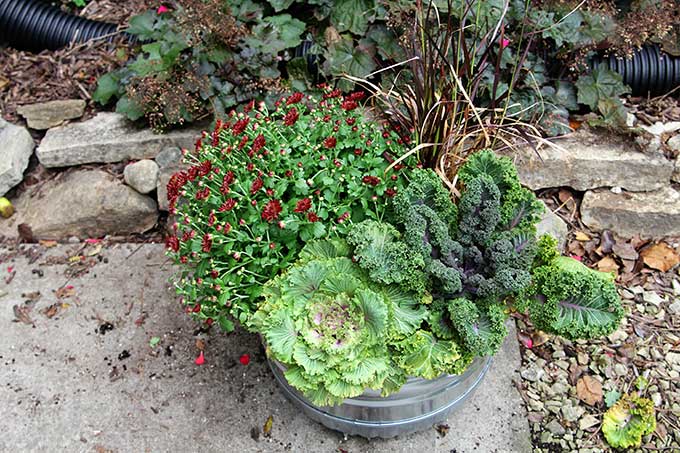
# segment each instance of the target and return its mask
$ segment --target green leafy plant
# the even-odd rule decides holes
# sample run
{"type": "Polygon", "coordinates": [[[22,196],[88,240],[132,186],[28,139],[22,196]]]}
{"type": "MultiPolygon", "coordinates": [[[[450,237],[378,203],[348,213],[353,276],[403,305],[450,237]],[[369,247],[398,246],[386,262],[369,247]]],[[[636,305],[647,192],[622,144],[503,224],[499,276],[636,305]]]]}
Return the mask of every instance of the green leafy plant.
{"type": "Polygon", "coordinates": [[[656,421],[653,401],[643,398],[635,394],[625,394],[613,406],[608,409],[603,418],[602,430],[609,445],[615,448],[636,448],[640,446],[642,441],[642,437],[652,433],[656,428],[656,421]]]}
{"type": "Polygon", "coordinates": [[[244,113],[232,114],[227,122],[217,122],[215,129],[197,142],[195,151],[187,154],[184,159],[192,167],[174,175],[167,186],[171,213],[176,215],[175,234],[168,239],[168,245],[175,260],[184,265],[177,285],[188,309],[200,319],[218,321],[227,331],[233,328],[229,314],[244,322],[254,311],[263,285],[291,265],[306,242],[314,239],[346,236],[354,224],[367,219],[382,220],[390,215],[387,201],[405,186],[404,167],[385,173],[391,161],[403,152],[401,136],[368,120],[358,106],[361,93],[342,97],[338,91],[327,89],[323,98],[304,97],[300,92],[278,101],[275,110],[270,111],[263,105],[248,104],[244,113]]]}

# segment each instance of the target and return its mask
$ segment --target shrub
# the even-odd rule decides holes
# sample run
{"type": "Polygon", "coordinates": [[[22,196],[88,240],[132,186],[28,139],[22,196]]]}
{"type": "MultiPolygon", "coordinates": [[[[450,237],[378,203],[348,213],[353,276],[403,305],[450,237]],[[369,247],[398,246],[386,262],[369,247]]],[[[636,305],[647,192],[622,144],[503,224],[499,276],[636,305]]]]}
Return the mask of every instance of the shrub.
{"type": "Polygon", "coordinates": [[[177,216],[176,235],[169,238],[168,244],[176,260],[185,266],[178,286],[189,309],[202,319],[215,319],[228,329],[232,326],[227,317],[229,313],[244,321],[255,309],[255,303],[265,283],[293,263],[304,244],[311,239],[346,236],[354,224],[365,219],[382,220],[390,216],[386,200],[398,193],[406,182],[401,168],[384,173],[394,156],[403,152],[403,138],[396,132],[382,128],[366,118],[356,104],[362,94],[344,96],[327,88],[323,99],[304,97],[300,92],[281,99],[271,113],[264,105],[249,104],[243,113],[231,114],[228,122],[218,122],[214,130],[197,142],[195,151],[187,154],[184,160],[193,165],[188,170],[175,174],[167,186],[171,212],[177,216]]]}

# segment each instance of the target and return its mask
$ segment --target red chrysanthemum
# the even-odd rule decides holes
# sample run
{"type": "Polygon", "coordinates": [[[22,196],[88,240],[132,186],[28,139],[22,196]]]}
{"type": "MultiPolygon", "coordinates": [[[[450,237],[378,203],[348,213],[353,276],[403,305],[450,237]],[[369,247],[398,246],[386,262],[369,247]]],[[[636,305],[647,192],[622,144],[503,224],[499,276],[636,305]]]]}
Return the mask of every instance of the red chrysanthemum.
{"type": "Polygon", "coordinates": [[[298,213],[302,213],[307,211],[311,208],[312,202],[310,198],[303,198],[296,203],[296,208],[295,206],[294,212],[298,213]]]}
{"type": "Polygon", "coordinates": [[[214,211],[211,211],[208,217],[208,226],[212,226],[214,225],[216,221],[216,217],[214,211]]]}
{"type": "Polygon", "coordinates": [[[325,139],[323,143],[324,147],[328,149],[331,149],[335,147],[337,143],[337,141],[335,137],[329,137],[325,139]]]}
{"type": "Polygon", "coordinates": [[[320,220],[320,219],[316,213],[312,211],[308,211],[310,212],[307,212],[307,218],[309,222],[316,222],[320,220]]]}
{"type": "Polygon", "coordinates": [[[166,240],[166,248],[174,252],[178,252],[180,246],[179,241],[177,237],[173,235],[174,236],[169,236],[166,240]]]}
{"type": "Polygon", "coordinates": [[[261,216],[263,220],[270,221],[277,219],[282,210],[281,204],[279,200],[270,200],[265,206],[262,212],[261,216]]]}
{"type": "Polygon", "coordinates": [[[337,220],[338,223],[342,223],[349,218],[350,214],[349,212],[346,212],[339,216],[337,220]]]}
{"type": "Polygon", "coordinates": [[[232,130],[232,134],[235,136],[239,135],[244,132],[249,123],[250,119],[247,117],[238,121],[233,125],[232,130]]]}
{"type": "Polygon", "coordinates": [[[245,105],[243,110],[245,114],[249,112],[253,109],[255,105],[255,101],[253,100],[251,100],[246,106],[245,105]]]}
{"type": "Polygon", "coordinates": [[[204,187],[203,189],[196,192],[195,197],[196,200],[203,200],[208,198],[210,194],[210,188],[208,187],[204,187]]]}
{"type": "Polygon", "coordinates": [[[299,114],[296,108],[293,107],[284,117],[283,120],[284,125],[289,126],[290,126],[294,125],[297,121],[299,117],[299,114]]]}
{"type": "Polygon", "coordinates": [[[256,153],[265,146],[266,142],[265,137],[261,134],[259,134],[255,139],[252,144],[251,151],[253,154],[256,153]]]}
{"type": "Polygon", "coordinates": [[[232,210],[232,209],[236,206],[237,202],[234,198],[228,198],[218,209],[219,212],[224,212],[232,210]]]}
{"type": "Polygon", "coordinates": [[[250,189],[250,194],[253,195],[259,191],[263,186],[263,180],[259,177],[257,177],[252,183],[250,189]]]}
{"type": "Polygon", "coordinates": [[[351,99],[347,99],[342,102],[341,107],[343,109],[347,111],[351,111],[357,108],[359,104],[355,101],[351,99]]]}
{"type": "Polygon", "coordinates": [[[365,176],[362,178],[362,182],[366,184],[368,184],[374,186],[378,185],[380,183],[380,179],[378,177],[374,176],[365,176]]]}
{"type": "Polygon", "coordinates": [[[286,101],[286,105],[289,105],[298,103],[303,99],[303,95],[301,92],[297,92],[288,97],[286,101]]]}
{"type": "Polygon", "coordinates": [[[193,181],[197,178],[198,174],[198,168],[199,167],[194,166],[190,167],[187,174],[187,178],[189,181],[193,181]]]}
{"type": "Polygon", "coordinates": [[[203,253],[204,252],[210,252],[210,251],[212,247],[212,238],[210,234],[207,233],[203,236],[201,245],[203,253]]]}
{"type": "Polygon", "coordinates": [[[391,188],[387,188],[385,192],[386,196],[390,197],[394,197],[396,194],[397,193],[395,189],[391,188]]]}
{"type": "Polygon", "coordinates": [[[355,101],[359,101],[365,98],[366,95],[367,94],[361,91],[356,91],[358,92],[351,93],[348,98],[355,101]]]}
{"type": "Polygon", "coordinates": [[[212,162],[207,160],[202,162],[201,162],[198,167],[198,175],[201,176],[205,176],[209,174],[212,168],[212,162]]]}

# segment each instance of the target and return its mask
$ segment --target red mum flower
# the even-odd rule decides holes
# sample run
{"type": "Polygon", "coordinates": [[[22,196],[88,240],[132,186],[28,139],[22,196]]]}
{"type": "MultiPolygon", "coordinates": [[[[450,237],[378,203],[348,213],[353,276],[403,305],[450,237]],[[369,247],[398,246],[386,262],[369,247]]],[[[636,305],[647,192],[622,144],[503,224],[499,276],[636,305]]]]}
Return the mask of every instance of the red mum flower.
{"type": "Polygon", "coordinates": [[[312,202],[310,198],[303,198],[297,202],[294,212],[298,213],[302,213],[307,211],[311,208],[312,202]]]}
{"type": "Polygon", "coordinates": [[[340,97],[342,93],[340,89],[336,89],[326,94],[323,97],[326,99],[335,98],[340,97]]]}
{"type": "Polygon", "coordinates": [[[394,197],[396,194],[397,193],[395,189],[391,188],[388,188],[385,192],[386,196],[390,197],[394,197]]]}
{"type": "Polygon", "coordinates": [[[299,117],[299,114],[296,108],[293,107],[284,117],[283,120],[284,125],[289,126],[291,126],[295,124],[299,117]]]}
{"type": "Polygon", "coordinates": [[[378,185],[380,183],[380,179],[378,177],[372,176],[365,176],[361,179],[363,183],[368,184],[374,186],[378,185]]]}
{"type": "Polygon", "coordinates": [[[324,147],[331,149],[335,147],[337,143],[337,141],[335,137],[329,137],[325,139],[323,143],[324,147]]]}
{"type": "Polygon", "coordinates": [[[277,219],[282,210],[281,204],[279,200],[270,200],[265,206],[262,212],[261,216],[263,220],[270,221],[277,219]]]}
{"type": "Polygon", "coordinates": [[[175,236],[171,236],[166,239],[166,248],[174,252],[178,252],[180,244],[178,238],[175,236]]]}
{"type": "Polygon", "coordinates": [[[235,123],[232,128],[232,134],[235,136],[240,135],[246,128],[249,123],[250,119],[246,117],[246,118],[240,120],[235,123]]]}
{"type": "Polygon", "coordinates": [[[259,191],[263,186],[264,185],[262,179],[258,176],[252,183],[250,189],[250,194],[253,195],[259,191]]]}
{"type": "Polygon", "coordinates": [[[208,251],[209,253],[212,247],[212,238],[210,234],[206,233],[203,237],[202,242],[202,251],[207,253],[208,251]]]}
{"type": "Polygon", "coordinates": [[[338,223],[342,223],[349,218],[350,214],[349,212],[346,212],[339,216],[337,220],[338,223]]]}
{"type": "Polygon", "coordinates": [[[245,105],[243,110],[245,114],[246,113],[250,112],[253,108],[255,104],[255,101],[253,100],[251,100],[246,106],[245,105]]]}
{"type": "Polygon", "coordinates": [[[169,202],[171,206],[174,206],[175,201],[179,196],[180,192],[187,181],[187,173],[183,172],[179,172],[172,175],[166,187],[167,191],[167,197],[169,202]]]}
{"type": "Polygon", "coordinates": [[[219,212],[224,212],[232,210],[232,209],[236,206],[237,202],[234,198],[228,198],[218,209],[219,212]]]}
{"type": "Polygon", "coordinates": [[[216,220],[216,215],[215,217],[214,211],[211,211],[208,218],[208,224],[209,226],[213,226],[216,220]]]}
{"type": "Polygon", "coordinates": [[[203,200],[208,198],[210,194],[210,189],[209,187],[205,187],[205,188],[196,192],[195,197],[196,200],[203,200]]]}
{"type": "Polygon", "coordinates": [[[356,101],[359,101],[365,98],[366,94],[360,90],[349,95],[349,99],[356,101]]]}
{"type": "Polygon", "coordinates": [[[357,108],[359,104],[355,101],[351,99],[347,99],[343,101],[341,105],[342,109],[343,109],[347,111],[351,111],[357,108]]]}
{"type": "Polygon", "coordinates": [[[286,101],[286,105],[289,105],[298,103],[303,99],[303,95],[301,92],[297,92],[288,97],[286,101]]]}
{"type": "Polygon", "coordinates": [[[198,167],[198,175],[201,176],[205,176],[209,174],[212,168],[212,164],[211,161],[206,160],[206,161],[201,162],[199,166],[198,167]]]}
{"type": "Polygon", "coordinates": [[[187,178],[189,181],[193,181],[197,178],[198,174],[198,167],[194,166],[190,167],[187,174],[187,178]]]}
{"type": "Polygon", "coordinates": [[[255,139],[251,148],[251,153],[256,153],[265,146],[266,142],[265,137],[261,134],[259,134],[255,139]]]}
{"type": "Polygon", "coordinates": [[[229,234],[227,233],[231,232],[232,228],[231,224],[227,222],[224,226],[223,230],[224,232],[224,234],[229,234]]]}
{"type": "Polygon", "coordinates": [[[355,118],[351,117],[349,119],[348,117],[345,121],[347,125],[352,126],[355,124],[356,120],[355,118]]]}
{"type": "Polygon", "coordinates": [[[317,214],[312,211],[308,211],[310,212],[307,212],[307,218],[309,222],[316,222],[320,220],[320,219],[317,214]]]}

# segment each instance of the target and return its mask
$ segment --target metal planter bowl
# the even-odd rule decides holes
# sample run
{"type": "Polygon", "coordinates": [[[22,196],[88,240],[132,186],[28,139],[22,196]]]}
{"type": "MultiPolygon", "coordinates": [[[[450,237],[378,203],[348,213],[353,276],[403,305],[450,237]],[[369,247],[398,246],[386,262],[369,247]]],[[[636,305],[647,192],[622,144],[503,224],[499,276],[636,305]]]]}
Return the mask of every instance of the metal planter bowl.
{"type": "Polygon", "coordinates": [[[285,366],[270,359],[269,364],[284,394],[309,417],[329,428],[350,435],[357,435],[369,438],[389,438],[429,428],[434,424],[445,420],[452,411],[460,407],[481,383],[491,363],[491,357],[475,359],[462,375],[445,375],[433,380],[412,377],[398,392],[387,397],[381,397],[379,391],[367,390],[361,396],[345,400],[341,405],[320,407],[313,404],[300,392],[288,384],[284,376],[285,366]]]}

